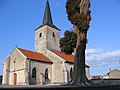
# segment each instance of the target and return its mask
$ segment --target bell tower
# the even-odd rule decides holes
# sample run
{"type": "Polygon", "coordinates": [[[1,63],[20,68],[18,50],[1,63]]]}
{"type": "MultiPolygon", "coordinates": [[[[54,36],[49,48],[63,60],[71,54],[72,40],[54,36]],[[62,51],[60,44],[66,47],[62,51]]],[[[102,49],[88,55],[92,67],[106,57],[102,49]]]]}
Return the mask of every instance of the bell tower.
{"type": "Polygon", "coordinates": [[[35,31],[35,51],[41,53],[47,52],[46,51],[47,49],[56,51],[60,51],[60,43],[59,45],[60,39],[60,30],[53,24],[52,17],[49,4],[49,1],[47,0],[46,2],[46,6],[45,8],[43,20],[42,25],[39,26],[35,31]]]}

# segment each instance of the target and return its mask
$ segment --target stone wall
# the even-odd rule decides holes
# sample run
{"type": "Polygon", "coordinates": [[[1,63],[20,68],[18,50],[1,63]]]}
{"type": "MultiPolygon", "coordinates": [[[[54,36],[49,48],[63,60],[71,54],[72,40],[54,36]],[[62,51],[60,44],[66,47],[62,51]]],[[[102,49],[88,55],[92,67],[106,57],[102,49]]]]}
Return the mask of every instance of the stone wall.
{"type": "Polygon", "coordinates": [[[86,76],[90,81],[91,76],[90,75],[90,71],[89,67],[86,66],[85,71],[86,69],[86,76]]]}
{"type": "Polygon", "coordinates": [[[56,29],[49,26],[47,26],[47,35],[46,33],[47,39],[46,37],[47,41],[46,39],[47,43],[47,49],[57,51],[61,51],[60,48],[60,31],[56,29]]]}
{"type": "MultiPolygon", "coordinates": [[[[70,63],[66,63],[64,59],[60,57],[51,51],[49,50],[46,51],[48,52],[44,55],[47,55],[48,58],[54,62],[52,66],[52,70],[53,76],[52,75],[53,79],[53,82],[56,83],[67,83],[70,79],[70,69],[74,67],[72,66],[75,64],[70,63]]],[[[90,74],[89,67],[86,67],[86,75],[89,80],[90,78],[90,74]]]]}
{"type": "Polygon", "coordinates": [[[46,49],[55,50],[56,51],[60,51],[60,43],[59,45],[60,39],[60,31],[47,25],[45,26],[44,26],[35,31],[35,51],[41,53],[47,52],[46,51],[46,49]]]}
{"type": "Polygon", "coordinates": [[[120,79],[91,79],[91,81],[93,84],[102,85],[120,85],[120,79]]]}
{"type": "Polygon", "coordinates": [[[42,53],[46,51],[47,47],[46,45],[47,45],[46,39],[47,41],[46,37],[47,38],[46,34],[47,32],[47,26],[43,26],[45,27],[42,27],[35,31],[35,51],[39,53],[42,53]],[[41,33],[41,37],[40,35],[41,33]]]}
{"type": "Polygon", "coordinates": [[[53,81],[53,83],[58,84],[59,83],[63,83],[64,81],[64,79],[63,74],[64,76],[63,71],[63,67],[64,69],[63,65],[63,61],[65,61],[65,60],[61,58],[57,55],[52,52],[53,51],[47,50],[47,53],[45,54],[50,60],[54,62],[52,65],[52,71],[53,77],[52,75],[53,81]]]}
{"type": "Polygon", "coordinates": [[[10,66],[9,79],[9,85],[14,85],[14,73],[18,74],[17,75],[17,81],[16,85],[25,85],[25,69],[26,57],[16,48],[15,48],[10,56],[10,66]]]}
{"type": "Polygon", "coordinates": [[[9,83],[9,77],[10,65],[10,55],[9,58],[8,56],[4,62],[3,71],[3,75],[2,84],[4,85],[8,85],[9,83]]]}
{"type": "Polygon", "coordinates": [[[120,77],[120,70],[116,69],[113,70],[104,75],[103,76],[104,79],[108,79],[109,78],[114,79],[112,78],[117,79],[119,79],[120,77]]]}
{"type": "Polygon", "coordinates": [[[30,67],[29,68],[29,72],[30,82],[29,80],[30,84],[37,84],[38,85],[39,84],[43,85],[45,83],[44,79],[45,81],[45,70],[48,69],[48,77],[50,81],[51,84],[52,82],[52,75],[53,77],[52,72],[52,63],[48,63],[42,62],[35,60],[37,61],[33,60],[30,60],[29,63],[30,67]],[[36,81],[33,77],[32,79],[32,72],[33,68],[36,68],[36,81]],[[33,82],[34,82],[35,83],[33,83],[33,82]]]}
{"type": "Polygon", "coordinates": [[[71,80],[70,75],[70,70],[72,67],[72,72],[73,70],[73,65],[75,64],[71,63],[65,63],[66,68],[67,72],[67,82],[68,82],[71,80]]]}

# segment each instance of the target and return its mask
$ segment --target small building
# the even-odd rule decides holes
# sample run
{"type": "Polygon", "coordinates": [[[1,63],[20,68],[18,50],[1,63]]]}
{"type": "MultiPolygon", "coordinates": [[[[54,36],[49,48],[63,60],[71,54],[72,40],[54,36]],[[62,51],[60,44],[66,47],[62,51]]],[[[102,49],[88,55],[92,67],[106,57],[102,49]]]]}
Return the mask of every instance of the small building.
{"type": "MultiPolygon", "coordinates": [[[[2,84],[5,85],[38,85],[55,84],[64,84],[70,81],[72,77],[73,73],[74,57],[74,55],[66,55],[65,53],[61,52],[60,47],[59,40],[60,42],[60,29],[59,29],[53,24],[52,17],[48,0],[46,2],[46,4],[45,11],[42,25],[39,26],[35,31],[35,51],[32,51],[17,47],[15,47],[15,48],[12,52],[6,59],[4,62],[3,73],[3,77],[2,84]]],[[[86,75],[90,80],[90,76],[89,67],[90,66],[86,65],[86,75]]]]}
{"type": "Polygon", "coordinates": [[[120,70],[116,69],[113,70],[109,72],[104,75],[103,74],[103,79],[120,79],[120,70]]]}
{"type": "Polygon", "coordinates": [[[96,75],[98,76],[91,76],[91,79],[102,79],[104,77],[100,75],[96,75]]]}

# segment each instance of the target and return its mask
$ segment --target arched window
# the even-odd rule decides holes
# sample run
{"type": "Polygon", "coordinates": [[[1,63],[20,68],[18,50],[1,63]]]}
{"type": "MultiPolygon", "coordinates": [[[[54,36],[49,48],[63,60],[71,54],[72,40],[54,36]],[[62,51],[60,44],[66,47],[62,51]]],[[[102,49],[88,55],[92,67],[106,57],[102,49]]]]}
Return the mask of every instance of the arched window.
{"type": "Polygon", "coordinates": [[[55,33],[53,31],[53,37],[55,37],[55,33]]]}
{"type": "Polygon", "coordinates": [[[35,66],[32,70],[32,78],[36,78],[36,69],[35,66]]]}
{"type": "Polygon", "coordinates": [[[40,32],[39,37],[42,37],[42,33],[41,34],[40,32]]]}
{"type": "Polygon", "coordinates": [[[71,66],[70,73],[70,79],[72,79],[73,75],[73,70],[71,66]]]}
{"type": "Polygon", "coordinates": [[[45,80],[48,79],[48,68],[46,68],[45,73],[45,80]]]}

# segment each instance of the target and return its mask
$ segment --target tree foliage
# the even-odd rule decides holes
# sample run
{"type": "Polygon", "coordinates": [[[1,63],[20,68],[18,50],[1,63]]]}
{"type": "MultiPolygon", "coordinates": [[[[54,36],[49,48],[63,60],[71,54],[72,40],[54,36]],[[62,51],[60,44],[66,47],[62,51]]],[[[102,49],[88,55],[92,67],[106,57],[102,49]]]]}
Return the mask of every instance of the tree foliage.
{"type": "MultiPolygon", "coordinates": [[[[66,5],[66,9],[68,16],[68,20],[70,20],[72,24],[78,26],[79,30],[84,31],[82,30],[87,30],[89,27],[89,21],[91,20],[91,16],[90,15],[91,11],[89,10],[88,9],[87,13],[80,13],[80,4],[82,0],[67,0],[66,5]],[[89,20],[87,20],[87,19],[89,15],[89,20]]],[[[90,3],[89,6],[90,8],[90,3]]]]}
{"type": "Polygon", "coordinates": [[[66,53],[67,54],[72,54],[74,51],[75,46],[76,48],[77,35],[72,31],[67,30],[66,32],[65,30],[64,37],[60,39],[60,45],[61,51],[66,53]]]}

